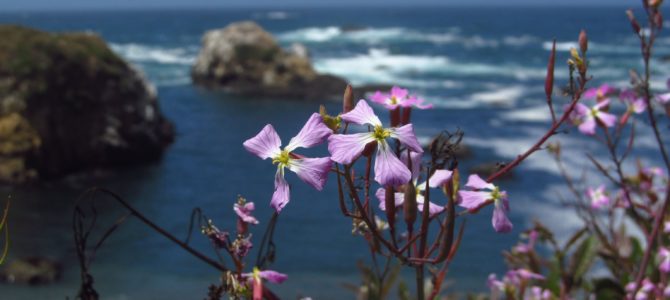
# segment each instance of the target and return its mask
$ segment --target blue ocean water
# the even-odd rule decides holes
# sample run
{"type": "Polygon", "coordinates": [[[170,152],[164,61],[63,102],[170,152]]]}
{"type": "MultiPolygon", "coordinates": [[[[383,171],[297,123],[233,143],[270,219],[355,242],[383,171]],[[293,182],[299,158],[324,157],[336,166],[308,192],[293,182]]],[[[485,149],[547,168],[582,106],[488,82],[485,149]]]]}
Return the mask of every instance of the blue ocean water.
{"type": "MultiPolygon", "coordinates": [[[[71,229],[72,210],[77,196],[89,186],[103,186],[117,192],[162,226],[179,236],[185,236],[192,207],[200,207],[221,228],[234,228],[232,206],[239,193],[255,203],[261,224],[269,219],[274,167],[244,151],[241,143],[258,132],[265,124],[272,123],[285,142],[295,134],[310,114],[318,109],[319,102],[243,98],[204,90],[190,85],[189,70],[197,55],[203,32],[237,21],[253,19],[275,35],[283,46],[301,42],[308,47],[317,70],[344,76],[354,84],[387,83],[403,85],[426,98],[436,109],[414,112],[416,132],[424,143],[442,130],[465,130],[465,143],[473,149],[473,157],[460,163],[464,171],[478,163],[510,160],[523,151],[549,126],[549,115],[544,100],[544,74],[551,39],[557,39],[557,85],[566,85],[568,67],[563,64],[581,29],[589,31],[589,53],[594,85],[607,81],[625,87],[629,68],[640,68],[639,47],[624,14],[625,7],[506,7],[371,8],[266,9],[131,11],[17,12],[0,14],[0,22],[21,24],[49,31],[92,31],[106,38],[113,50],[140,68],[157,87],[163,112],[177,125],[177,139],[160,162],[28,186],[2,187],[1,192],[13,196],[10,224],[12,240],[10,258],[39,254],[61,260],[66,267],[62,282],[44,287],[0,286],[0,290],[11,299],[59,299],[76,294],[79,280],[71,229]]],[[[354,297],[342,284],[360,282],[356,260],[368,260],[368,250],[362,238],[351,234],[351,222],[340,215],[333,181],[320,193],[299,182],[296,176],[288,175],[292,186],[292,199],[281,215],[276,235],[277,259],[273,269],[290,274],[288,282],[272,288],[285,298],[308,296],[318,299],[338,299],[354,297]]],[[[105,299],[183,299],[204,298],[208,284],[217,282],[219,274],[133,219],[112,236],[97,256],[92,269],[96,287],[105,299]]],[[[548,154],[540,152],[517,170],[513,179],[499,183],[510,195],[514,232],[504,235],[494,234],[490,224],[490,208],[468,218],[466,235],[449,275],[450,291],[484,291],[487,274],[506,270],[500,252],[514,245],[519,233],[534,219],[540,219],[562,235],[579,225],[578,218],[559,203],[561,181],[548,154]]],[[[597,144],[573,132],[559,137],[564,146],[568,166],[580,171],[587,166],[579,158],[586,151],[597,149],[597,144]]],[[[665,90],[665,80],[670,74],[667,61],[655,59],[653,88],[665,90]]],[[[641,132],[637,152],[645,162],[657,161],[647,135],[641,132]]],[[[97,208],[103,217],[110,221],[125,210],[107,201],[97,208]]],[[[670,37],[664,35],[657,41],[656,57],[670,56],[670,37]]],[[[196,238],[194,245],[206,252],[209,248],[204,238],[196,238]]],[[[327,151],[323,145],[309,154],[324,155],[327,151]]],[[[325,103],[331,111],[338,111],[340,103],[325,103]]],[[[557,97],[558,108],[567,100],[557,97]]],[[[253,231],[258,238],[263,232],[259,229],[253,231]]]]}

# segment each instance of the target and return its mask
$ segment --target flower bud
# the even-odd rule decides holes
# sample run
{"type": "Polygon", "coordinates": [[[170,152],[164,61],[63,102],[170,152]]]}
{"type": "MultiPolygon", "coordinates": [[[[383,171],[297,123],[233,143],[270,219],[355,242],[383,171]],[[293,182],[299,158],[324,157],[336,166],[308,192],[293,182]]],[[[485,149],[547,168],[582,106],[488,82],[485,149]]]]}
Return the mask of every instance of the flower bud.
{"type": "Polygon", "coordinates": [[[649,0],[648,3],[649,6],[655,9],[658,9],[661,4],[662,4],[663,0],[649,0]]]}
{"type": "Polygon", "coordinates": [[[402,110],[402,115],[401,120],[399,125],[405,125],[410,123],[411,116],[411,112],[412,108],[410,107],[404,107],[402,110]]]}
{"type": "Polygon", "coordinates": [[[588,38],[585,30],[581,30],[578,40],[581,52],[584,53],[586,53],[588,49],[588,38]]]}
{"type": "Polygon", "coordinates": [[[551,97],[553,92],[554,80],[555,52],[556,54],[556,42],[554,39],[553,43],[552,48],[547,67],[547,74],[545,80],[545,92],[548,102],[551,97]]]}
{"type": "Polygon", "coordinates": [[[635,17],[633,13],[630,9],[626,11],[627,16],[635,33],[639,35],[641,30],[641,28],[635,17]]]}
{"type": "Polygon", "coordinates": [[[400,112],[400,106],[397,107],[389,111],[390,117],[390,121],[391,127],[398,127],[400,124],[400,117],[401,119],[400,112]]]}
{"type": "Polygon", "coordinates": [[[411,228],[417,217],[417,210],[418,210],[416,198],[416,189],[413,183],[411,182],[405,185],[404,200],[403,206],[404,212],[404,219],[407,224],[408,228],[411,228]]]}
{"type": "Polygon", "coordinates": [[[351,85],[347,85],[343,96],[343,108],[342,113],[346,113],[352,110],[354,106],[353,91],[351,85]]]}

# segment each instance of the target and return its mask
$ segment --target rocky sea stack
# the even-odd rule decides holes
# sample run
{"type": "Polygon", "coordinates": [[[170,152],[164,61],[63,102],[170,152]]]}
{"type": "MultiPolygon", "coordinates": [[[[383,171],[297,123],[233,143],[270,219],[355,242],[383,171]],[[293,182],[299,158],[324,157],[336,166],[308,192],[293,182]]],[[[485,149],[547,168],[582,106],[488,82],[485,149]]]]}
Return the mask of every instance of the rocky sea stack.
{"type": "Polygon", "coordinates": [[[202,40],[202,48],[192,71],[193,82],[208,88],[219,88],[234,93],[251,96],[260,96],[324,100],[328,98],[340,98],[346,86],[346,81],[339,77],[317,73],[312,66],[305,48],[300,45],[294,45],[291,52],[281,48],[271,34],[267,32],[254,22],[246,21],[231,24],[222,29],[207,31],[202,40]]]}
{"type": "Polygon", "coordinates": [[[0,124],[0,182],[16,183],[39,178],[53,178],[73,172],[140,162],[157,159],[174,138],[173,126],[160,112],[155,89],[144,80],[141,74],[112,52],[99,36],[88,33],[73,33],[53,34],[18,26],[2,25],[0,29],[0,124]]]}

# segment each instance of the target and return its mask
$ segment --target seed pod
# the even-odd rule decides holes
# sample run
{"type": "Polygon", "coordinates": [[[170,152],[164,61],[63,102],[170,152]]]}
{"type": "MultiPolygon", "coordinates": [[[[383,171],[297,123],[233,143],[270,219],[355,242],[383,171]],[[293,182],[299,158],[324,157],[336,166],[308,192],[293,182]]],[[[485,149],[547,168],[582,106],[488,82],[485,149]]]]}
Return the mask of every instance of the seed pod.
{"type": "Polygon", "coordinates": [[[654,22],[655,24],[659,30],[663,28],[663,17],[660,11],[657,11],[654,15],[654,22]]]}
{"type": "Polygon", "coordinates": [[[639,35],[641,30],[641,28],[634,15],[632,11],[630,9],[626,11],[627,16],[635,33],[639,35]]]}
{"type": "Polygon", "coordinates": [[[411,182],[405,185],[404,200],[403,206],[404,212],[404,218],[407,225],[409,229],[413,224],[416,220],[417,216],[417,210],[418,210],[416,198],[416,189],[413,183],[411,182]]]}
{"type": "Polygon", "coordinates": [[[385,206],[387,219],[390,228],[393,228],[395,224],[395,214],[396,210],[395,203],[395,193],[393,187],[386,187],[385,190],[385,206]]]}
{"type": "Polygon", "coordinates": [[[549,59],[547,67],[547,74],[545,80],[545,92],[547,99],[547,101],[550,101],[553,92],[554,80],[555,52],[556,54],[556,42],[554,39],[552,46],[552,50],[549,59]]]}
{"type": "Polygon", "coordinates": [[[342,113],[346,113],[352,110],[354,106],[353,91],[351,85],[347,85],[343,96],[343,108],[342,113]]]}

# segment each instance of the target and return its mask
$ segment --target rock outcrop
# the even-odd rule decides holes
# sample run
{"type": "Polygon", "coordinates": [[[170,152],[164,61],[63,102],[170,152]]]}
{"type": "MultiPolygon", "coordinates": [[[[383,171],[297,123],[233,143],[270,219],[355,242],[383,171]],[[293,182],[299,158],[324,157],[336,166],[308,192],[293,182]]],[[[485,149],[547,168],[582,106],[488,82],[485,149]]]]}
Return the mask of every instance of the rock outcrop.
{"type": "Polygon", "coordinates": [[[0,182],[16,183],[38,178],[53,178],[77,171],[146,161],[156,159],[173,140],[174,132],[172,124],[160,113],[155,89],[144,80],[141,74],[112,52],[100,37],[89,33],[53,34],[18,26],[0,25],[0,123],[0,182]]]}
{"type": "Polygon", "coordinates": [[[346,81],[336,76],[317,73],[312,66],[305,48],[299,45],[293,45],[290,51],[286,51],[279,46],[272,35],[254,22],[243,22],[233,23],[222,29],[207,31],[202,40],[202,48],[195,64],[192,69],[193,82],[208,88],[221,88],[229,92],[252,96],[267,96],[271,97],[313,99],[324,100],[324,98],[340,98],[346,86],[346,81]]]}

